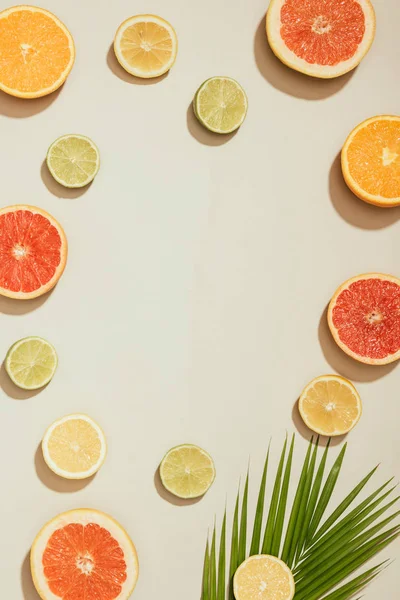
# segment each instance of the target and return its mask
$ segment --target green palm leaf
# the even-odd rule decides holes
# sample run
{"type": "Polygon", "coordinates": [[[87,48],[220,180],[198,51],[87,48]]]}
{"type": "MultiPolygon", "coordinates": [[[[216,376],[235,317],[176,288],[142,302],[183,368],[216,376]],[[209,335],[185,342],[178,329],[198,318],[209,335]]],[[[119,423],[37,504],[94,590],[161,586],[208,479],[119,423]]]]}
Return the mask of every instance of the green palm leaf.
{"type": "MultiPolygon", "coordinates": [[[[250,478],[248,472],[242,496],[238,491],[232,525],[229,564],[229,599],[233,600],[232,580],[237,567],[250,555],[260,552],[264,513],[267,515],[261,547],[261,553],[279,556],[282,547],[281,558],[293,569],[296,585],[295,600],[347,600],[359,592],[382,571],[384,563],[369,568],[360,574],[355,573],[362,565],[391,543],[399,535],[400,525],[387,529],[387,525],[399,518],[400,510],[389,513],[400,497],[393,498],[383,505],[384,499],[390,497],[396,486],[387,489],[391,479],[372,492],[366,499],[355,505],[356,498],[368,484],[376,471],[376,467],[364,477],[325,519],[325,512],[332,498],[347,448],[344,444],[324,482],[324,476],[329,450],[329,441],[318,461],[318,442],[310,441],[303,462],[301,472],[297,480],[292,475],[292,465],[294,452],[294,435],[288,451],[286,438],[281,454],[273,485],[271,498],[268,507],[266,500],[267,473],[270,454],[268,449],[260,483],[252,530],[248,531],[249,519],[248,510],[249,482],[250,478]],[[293,501],[288,511],[288,500],[291,487],[295,493],[293,501]]],[[[226,510],[221,527],[218,553],[216,546],[217,529],[214,525],[211,542],[207,542],[203,571],[202,600],[226,600],[226,510]]]]}

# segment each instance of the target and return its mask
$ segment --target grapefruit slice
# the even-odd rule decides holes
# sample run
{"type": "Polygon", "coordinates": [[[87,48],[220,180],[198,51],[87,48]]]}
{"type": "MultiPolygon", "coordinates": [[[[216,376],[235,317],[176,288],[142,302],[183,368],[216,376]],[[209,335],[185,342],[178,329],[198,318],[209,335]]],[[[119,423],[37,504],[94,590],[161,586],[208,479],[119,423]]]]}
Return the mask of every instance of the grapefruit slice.
{"type": "Polygon", "coordinates": [[[328,311],[328,321],[329,327],[336,342],[343,351],[360,362],[373,365],[384,365],[400,359],[400,279],[392,276],[378,273],[369,273],[352,278],[339,287],[332,299],[328,311]]]}
{"type": "Polygon", "coordinates": [[[0,294],[11,298],[22,299],[32,299],[48,292],[58,281],[64,270],[67,257],[67,239],[61,226],[52,216],[40,208],[24,205],[15,205],[0,209],[0,294]]]}
{"type": "Polygon", "coordinates": [[[36,98],[52,93],[62,85],[68,76],[73,66],[75,58],[75,51],[73,39],[70,33],[63,23],[54,15],[46,10],[32,6],[15,6],[0,12],[0,90],[14,96],[24,98],[36,98]]]}
{"type": "Polygon", "coordinates": [[[42,600],[128,600],[137,582],[139,568],[136,550],[126,531],[112,517],[93,509],[77,509],[60,514],[45,525],[36,538],[32,546],[30,559],[32,576],[35,587],[42,600]]]}
{"type": "Polygon", "coordinates": [[[345,142],[341,156],[342,170],[345,181],[354,194],[366,202],[383,207],[400,206],[400,116],[382,115],[373,117],[363,122],[352,131],[345,142]]]}
{"type": "Polygon", "coordinates": [[[287,66],[310,76],[321,78],[334,78],[349,72],[359,64],[371,47],[375,34],[375,14],[370,0],[271,0],[267,15],[266,27],[268,40],[274,54],[287,66]]]}

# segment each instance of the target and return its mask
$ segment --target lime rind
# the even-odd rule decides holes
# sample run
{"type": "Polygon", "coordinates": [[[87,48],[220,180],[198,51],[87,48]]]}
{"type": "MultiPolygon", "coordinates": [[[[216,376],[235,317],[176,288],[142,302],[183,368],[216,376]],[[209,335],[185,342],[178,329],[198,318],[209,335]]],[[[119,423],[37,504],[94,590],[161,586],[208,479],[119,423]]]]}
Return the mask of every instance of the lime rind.
{"type": "Polygon", "coordinates": [[[52,143],[47,152],[46,161],[47,166],[51,174],[56,181],[65,187],[70,188],[80,188],[84,187],[93,181],[99,171],[100,165],[100,154],[98,148],[94,142],[89,138],[80,134],[68,134],[58,138],[52,143]],[[73,157],[72,161],[68,151],[68,142],[71,147],[74,141],[85,144],[85,155],[79,159],[79,165],[73,157]]]}
{"type": "Polygon", "coordinates": [[[54,375],[58,365],[58,357],[55,348],[47,341],[39,337],[31,336],[19,340],[13,344],[6,355],[5,364],[6,371],[13,383],[20,388],[26,390],[34,390],[39,389],[45,386],[50,382],[54,375]],[[29,350],[34,352],[35,356],[30,355],[30,360],[24,360],[24,354],[27,355],[29,350]],[[43,353],[44,348],[48,351],[43,353]],[[41,353],[44,356],[40,357],[41,353]]]}
{"type": "Polygon", "coordinates": [[[235,80],[229,77],[217,76],[208,79],[198,88],[193,101],[193,107],[194,113],[201,124],[211,132],[221,134],[227,134],[232,133],[238,129],[243,123],[246,117],[248,108],[248,101],[247,96],[241,85],[235,80]],[[207,94],[209,86],[214,86],[214,90],[207,94]],[[224,91],[227,87],[228,93],[224,96],[224,91]],[[205,96],[207,102],[201,102],[205,96]],[[224,101],[228,102],[227,106],[224,101]]]}

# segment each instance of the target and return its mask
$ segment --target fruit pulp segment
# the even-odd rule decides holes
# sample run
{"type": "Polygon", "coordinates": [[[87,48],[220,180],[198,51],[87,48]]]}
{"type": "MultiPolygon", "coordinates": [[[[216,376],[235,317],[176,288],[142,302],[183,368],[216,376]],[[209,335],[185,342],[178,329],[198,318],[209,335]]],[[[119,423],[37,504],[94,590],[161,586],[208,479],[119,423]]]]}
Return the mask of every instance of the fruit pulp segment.
{"type": "Polygon", "coordinates": [[[281,9],[281,36],[287,47],[299,57],[311,64],[334,66],[353,57],[363,39],[365,32],[365,18],[363,10],[357,0],[286,0],[281,9]]]}
{"type": "Polygon", "coordinates": [[[195,447],[189,447],[183,448],[178,448],[170,452],[162,466],[162,479],[169,489],[173,489],[174,493],[182,497],[196,495],[200,495],[208,489],[214,477],[214,469],[210,457],[195,447]]]}
{"type": "Polygon", "coordinates": [[[22,343],[13,350],[10,358],[9,367],[16,382],[28,388],[40,382],[44,382],[51,378],[56,365],[57,359],[52,348],[45,344],[41,340],[33,339],[22,343]]]}
{"type": "Polygon", "coordinates": [[[208,126],[214,130],[223,131],[228,131],[241,123],[244,114],[246,110],[246,99],[243,92],[236,82],[222,78],[216,78],[208,82],[199,90],[196,101],[197,107],[197,113],[200,117],[208,126]]]}
{"type": "Polygon", "coordinates": [[[62,243],[59,233],[54,225],[42,215],[25,210],[17,210],[0,215],[0,287],[13,292],[23,292],[27,293],[36,290],[49,282],[53,277],[61,261],[61,249],[62,243]]]}
{"type": "Polygon", "coordinates": [[[96,173],[98,166],[98,154],[95,148],[85,139],[79,137],[69,136],[67,138],[59,140],[51,149],[49,157],[49,165],[58,178],[69,184],[75,184],[84,183],[96,173]]]}
{"type": "Polygon", "coordinates": [[[29,10],[18,10],[0,19],[0,61],[1,83],[11,89],[17,89],[22,92],[36,92],[52,86],[60,78],[67,68],[71,59],[70,41],[65,33],[52,18],[43,13],[29,10]]]}
{"type": "Polygon", "coordinates": [[[121,592],[123,584],[127,578],[127,567],[124,557],[124,553],[118,542],[111,535],[108,530],[95,523],[84,524],[72,523],[56,530],[49,539],[42,559],[44,574],[51,592],[63,600],[113,600],[118,597],[121,592]]]}
{"type": "Polygon", "coordinates": [[[73,473],[85,472],[99,461],[101,454],[102,446],[97,431],[86,420],[80,419],[70,419],[56,426],[52,432],[48,444],[48,450],[51,460],[61,469],[73,473]]]}
{"type": "Polygon", "coordinates": [[[124,59],[134,68],[144,72],[150,72],[159,70],[164,65],[170,61],[173,49],[173,43],[170,34],[166,28],[156,23],[149,21],[143,21],[128,26],[123,33],[120,44],[121,52],[124,59]]]}
{"type": "Polygon", "coordinates": [[[358,399],[349,386],[334,380],[316,382],[308,391],[306,397],[303,401],[303,410],[307,417],[308,424],[311,428],[315,428],[323,432],[327,435],[348,430],[358,418],[360,413],[360,408],[358,399]]]}
{"type": "Polygon", "coordinates": [[[386,198],[400,198],[400,121],[381,119],[369,124],[359,130],[352,139],[347,150],[347,159],[350,175],[359,186],[369,194],[386,198]]]}
{"type": "Polygon", "coordinates": [[[378,278],[364,279],[351,283],[338,297],[332,312],[332,320],[341,341],[352,351],[360,356],[376,359],[381,359],[396,353],[400,350],[400,286],[394,282],[378,278]]]}
{"type": "Polygon", "coordinates": [[[235,584],[240,596],[240,600],[284,600],[292,597],[292,587],[289,575],[280,563],[260,557],[261,558],[249,561],[243,569],[238,571],[235,584]]]}

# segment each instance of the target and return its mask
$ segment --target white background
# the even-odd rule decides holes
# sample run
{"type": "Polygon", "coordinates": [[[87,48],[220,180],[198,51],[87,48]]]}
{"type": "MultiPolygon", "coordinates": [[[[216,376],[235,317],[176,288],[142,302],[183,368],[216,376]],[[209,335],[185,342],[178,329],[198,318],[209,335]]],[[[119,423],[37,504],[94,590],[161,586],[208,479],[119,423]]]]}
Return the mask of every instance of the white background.
{"type": "MultiPolygon", "coordinates": [[[[29,576],[27,556],[31,542],[46,520],[67,509],[90,506],[109,512],[127,528],[137,546],[142,569],[135,599],[195,600],[199,598],[204,542],[215,513],[220,517],[227,497],[231,509],[239,477],[245,473],[250,456],[255,490],[270,436],[276,457],[286,431],[298,431],[296,473],[310,433],[301,425],[293,406],[303,386],[315,375],[336,371],[353,380],[361,393],[365,414],[348,439],[349,445],[335,504],[378,462],[382,464],[368,492],[399,471],[399,367],[376,368],[359,365],[337,350],[328,333],[324,311],[332,293],[343,280],[362,272],[377,270],[399,275],[399,209],[382,210],[365,205],[345,189],[337,155],[350,129],[375,113],[399,113],[400,5],[396,0],[376,0],[377,36],[369,55],[354,73],[332,81],[316,81],[288,70],[275,59],[267,45],[264,32],[265,0],[234,2],[227,0],[80,1],[46,0],[40,5],[56,13],[70,29],[76,41],[77,61],[64,89],[48,98],[25,102],[0,95],[2,205],[28,202],[51,212],[64,226],[71,247],[67,268],[58,286],[48,297],[26,303],[0,299],[0,352],[3,357],[13,342],[26,335],[42,335],[55,345],[61,362],[53,381],[46,389],[30,397],[12,386],[2,369],[0,399],[2,476],[0,565],[2,596],[11,600],[38,600],[29,576]],[[62,481],[45,468],[38,446],[45,429],[54,419],[75,411],[88,413],[104,427],[109,443],[108,459],[99,474],[86,485],[62,481]],[[172,72],[160,81],[141,83],[121,71],[110,49],[115,31],[124,18],[142,12],[160,14],[176,27],[180,52],[172,72]],[[178,507],[155,485],[154,474],[165,451],[182,442],[198,443],[214,456],[218,473],[214,486],[201,502],[178,507]],[[219,74],[235,77],[249,94],[249,113],[241,130],[231,138],[213,137],[195,121],[189,103],[203,79],[219,74]],[[75,132],[90,136],[100,148],[102,165],[94,184],[82,194],[69,192],[53,182],[43,164],[48,146],[60,135],[75,132]]],[[[367,598],[396,599],[400,583],[398,566],[392,565],[368,591],[367,598]]],[[[400,557],[397,543],[384,556],[400,557]]],[[[340,448],[332,448],[331,461],[340,448]]]]}

